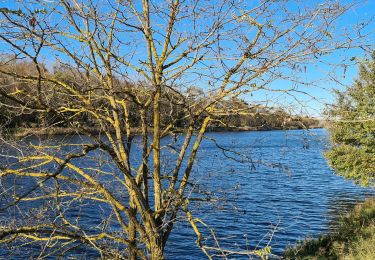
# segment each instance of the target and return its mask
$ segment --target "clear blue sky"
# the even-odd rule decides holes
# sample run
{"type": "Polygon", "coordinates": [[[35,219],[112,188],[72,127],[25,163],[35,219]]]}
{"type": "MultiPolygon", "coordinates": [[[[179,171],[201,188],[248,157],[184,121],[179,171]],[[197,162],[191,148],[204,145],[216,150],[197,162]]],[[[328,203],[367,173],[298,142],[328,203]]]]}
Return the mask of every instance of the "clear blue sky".
{"type": "MultiPolygon", "coordinates": [[[[358,48],[355,49],[338,51],[331,55],[318,60],[315,63],[308,66],[306,72],[300,73],[300,77],[307,82],[315,82],[316,87],[306,86],[286,81],[278,81],[273,83],[274,88],[287,89],[295,87],[299,90],[307,92],[312,97],[296,93],[297,100],[293,97],[284,94],[256,93],[254,99],[258,98],[260,100],[267,98],[275,102],[276,105],[280,105],[287,108],[292,107],[294,111],[320,117],[326,104],[334,103],[335,97],[332,90],[337,89],[342,90],[351,85],[357,76],[358,62],[363,59],[365,54],[369,54],[358,48]],[[333,66],[330,64],[339,64],[342,59],[349,59],[349,65],[345,70],[344,66],[333,66]],[[330,73],[330,77],[327,77],[327,73],[330,73]],[[350,61],[353,56],[355,59],[350,61]]],[[[363,1],[357,7],[350,10],[339,19],[337,29],[349,28],[363,21],[368,21],[375,17],[375,0],[363,1]]],[[[372,21],[366,28],[364,33],[368,33],[367,43],[372,44],[373,48],[375,45],[375,21],[372,21]]],[[[351,3],[354,1],[340,1],[339,2],[351,3]]]]}
{"type": "MultiPolygon", "coordinates": [[[[264,91],[254,92],[252,96],[242,96],[250,102],[256,102],[264,100],[269,100],[268,105],[274,105],[292,109],[295,114],[299,112],[316,116],[320,116],[325,104],[334,102],[334,97],[332,91],[334,89],[343,89],[346,85],[350,85],[356,76],[357,72],[357,62],[364,57],[363,51],[359,49],[352,49],[350,50],[340,51],[318,60],[313,64],[307,66],[306,72],[304,71],[299,73],[293,72],[299,74],[300,79],[306,82],[314,82],[314,87],[283,80],[279,80],[272,83],[270,87],[274,89],[289,89],[293,88],[308,93],[312,97],[296,93],[292,96],[280,93],[275,93],[264,91]],[[341,59],[356,57],[345,70],[343,66],[335,67],[327,64],[340,64],[341,59]],[[327,72],[331,72],[331,78],[327,77],[327,72]],[[337,79],[340,83],[334,81],[337,79]]],[[[349,28],[363,21],[370,20],[375,14],[375,0],[362,1],[360,5],[350,10],[340,18],[336,30],[340,30],[344,28],[349,28]]],[[[375,22],[371,22],[366,29],[366,33],[371,33],[368,39],[368,43],[375,44],[375,22]]],[[[21,2],[0,0],[0,7],[18,8],[21,2]]],[[[305,0],[312,3],[323,2],[316,0],[305,0]]],[[[338,2],[351,3],[354,1],[344,0],[338,2]]],[[[4,51],[3,45],[0,45],[0,50],[4,51]]],[[[53,0],[44,2],[55,2],[53,0]]],[[[47,60],[48,63],[48,54],[46,54],[47,60]]]]}

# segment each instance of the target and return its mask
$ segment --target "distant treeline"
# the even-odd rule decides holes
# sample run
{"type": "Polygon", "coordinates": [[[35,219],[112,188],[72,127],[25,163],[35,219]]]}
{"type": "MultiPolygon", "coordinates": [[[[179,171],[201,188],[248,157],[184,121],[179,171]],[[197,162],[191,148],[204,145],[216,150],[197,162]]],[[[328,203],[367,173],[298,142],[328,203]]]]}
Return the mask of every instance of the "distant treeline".
{"type": "MultiPolygon", "coordinates": [[[[6,65],[8,74],[0,74],[0,123],[3,128],[11,129],[24,128],[43,128],[47,127],[68,128],[74,124],[80,124],[90,127],[100,128],[93,115],[85,111],[74,111],[75,103],[77,99],[73,96],[56,87],[53,83],[41,81],[41,85],[31,84],[27,77],[34,77],[38,73],[34,65],[29,62],[17,62],[6,65]],[[43,104],[51,107],[51,112],[41,111],[29,108],[34,104],[27,104],[27,109],[23,110],[18,106],[14,106],[14,99],[21,100],[30,100],[30,96],[35,97],[35,104],[36,108],[40,98],[43,104]],[[65,107],[71,110],[72,122],[63,121],[53,111],[53,107],[65,107]],[[25,81],[16,80],[15,74],[25,76],[25,81]]],[[[209,130],[260,130],[314,128],[319,126],[319,120],[303,116],[293,116],[281,108],[271,108],[249,103],[239,98],[235,97],[228,99],[221,100],[218,105],[219,109],[214,115],[209,130]]],[[[196,87],[186,89],[183,95],[169,87],[165,87],[161,100],[160,107],[163,112],[161,118],[162,123],[167,124],[173,118],[176,128],[184,128],[187,124],[184,119],[193,111],[195,106],[201,106],[210,101],[210,96],[201,89],[196,87]]],[[[99,81],[92,76],[89,81],[64,64],[54,66],[51,73],[43,66],[41,74],[64,82],[68,85],[84,91],[98,110],[105,112],[110,103],[105,97],[105,93],[97,93],[99,81]]],[[[144,93],[145,98],[152,91],[151,87],[141,83],[131,83],[125,80],[117,79],[115,95],[127,102],[130,124],[135,128],[140,127],[140,121],[137,104],[132,101],[132,93],[144,93]]],[[[147,121],[152,122],[152,111],[146,111],[147,121]]],[[[197,125],[201,119],[197,117],[197,125]]]]}

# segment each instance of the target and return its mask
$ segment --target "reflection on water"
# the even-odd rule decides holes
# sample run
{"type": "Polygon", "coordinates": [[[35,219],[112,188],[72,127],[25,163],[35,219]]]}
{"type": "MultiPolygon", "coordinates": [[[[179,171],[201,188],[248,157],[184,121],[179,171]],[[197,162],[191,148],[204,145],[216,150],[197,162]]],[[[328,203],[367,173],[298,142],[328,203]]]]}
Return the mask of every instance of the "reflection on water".
{"type": "MultiPolygon", "coordinates": [[[[358,202],[358,196],[356,193],[352,193],[343,191],[340,191],[334,196],[328,200],[327,207],[327,217],[329,221],[328,224],[328,229],[332,231],[336,229],[337,227],[337,223],[341,217],[345,216],[345,215],[351,211],[358,202]]],[[[371,195],[374,195],[374,191],[373,194],[371,195]]]]}

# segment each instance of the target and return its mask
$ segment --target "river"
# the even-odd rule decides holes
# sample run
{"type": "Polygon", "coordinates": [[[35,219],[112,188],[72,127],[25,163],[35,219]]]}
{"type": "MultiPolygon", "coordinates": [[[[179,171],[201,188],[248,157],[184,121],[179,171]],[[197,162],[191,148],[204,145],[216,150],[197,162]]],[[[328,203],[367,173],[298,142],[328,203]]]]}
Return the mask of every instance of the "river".
{"type": "MultiPolygon", "coordinates": [[[[334,174],[325,161],[323,154],[329,145],[326,129],[321,129],[308,130],[243,132],[223,132],[207,133],[207,138],[203,140],[194,167],[191,184],[190,208],[194,216],[202,220],[206,225],[199,225],[207,245],[215,245],[219,243],[220,247],[226,250],[239,251],[258,249],[267,245],[271,246],[273,254],[281,255],[285,248],[307,237],[315,237],[334,228],[335,219],[356,203],[374,195],[374,190],[358,186],[334,174]]],[[[166,248],[167,259],[205,259],[205,256],[195,243],[196,237],[192,229],[187,222],[182,220],[175,226],[166,248]]],[[[98,224],[98,215],[87,209],[85,220],[89,226],[98,224]]],[[[91,258],[96,256],[91,252],[81,252],[77,250],[71,257],[91,258]]],[[[164,162],[173,159],[177,154],[163,153],[164,162]]],[[[5,257],[10,252],[0,247],[0,257],[5,257]]],[[[78,137],[72,136],[63,138],[78,141],[78,137]]],[[[60,143],[62,138],[57,136],[53,143],[60,143]]],[[[135,151],[135,156],[139,155],[139,151],[135,151]]]]}
{"type": "MultiPolygon", "coordinates": [[[[285,248],[307,237],[315,237],[334,228],[334,220],[356,203],[369,196],[373,196],[374,190],[362,188],[334,174],[327,164],[323,154],[329,146],[327,131],[322,128],[308,131],[299,130],[287,131],[241,132],[208,133],[209,138],[214,138],[221,147],[234,150],[251,158],[254,163],[240,163],[226,157],[235,155],[230,153],[225,154],[212,142],[208,140],[203,142],[195,168],[194,178],[200,189],[212,191],[209,196],[219,200],[211,206],[201,203],[190,206],[196,210],[195,215],[203,220],[209,227],[214,229],[221,248],[236,251],[254,249],[254,246],[262,247],[268,244],[272,247],[272,253],[281,255],[285,248]]],[[[203,254],[194,243],[195,239],[194,234],[187,224],[181,223],[175,230],[167,246],[167,254],[172,259],[205,259],[203,254]]]]}

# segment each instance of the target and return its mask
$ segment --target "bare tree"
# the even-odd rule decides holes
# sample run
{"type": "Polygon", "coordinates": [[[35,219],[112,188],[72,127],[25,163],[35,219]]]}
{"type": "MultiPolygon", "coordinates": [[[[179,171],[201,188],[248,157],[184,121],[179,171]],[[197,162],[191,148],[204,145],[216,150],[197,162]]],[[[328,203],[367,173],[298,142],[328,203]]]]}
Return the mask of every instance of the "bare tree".
{"type": "Polygon", "coordinates": [[[215,1],[87,0],[35,1],[29,0],[1,9],[0,34],[3,55],[0,66],[0,72],[4,82],[1,87],[2,105],[20,113],[37,113],[43,117],[48,115],[54,119],[48,126],[65,126],[82,135],[79,140],[63,139],[58,144],[51,141],[4,143],[0,176],[2,181],[1,210],[14,218],[10,221],[1,223],[0,242],[22,244],[32,242],[42,245],[42,256],[66,254],[78,245],[98,252],[102,257],[162,259],[166,243],[181,210],[197,235],[197,245],[210,257],[211,248],[204,245],[198,226],[188,207],[188,185],[195,158],[206,129],[216,116],[227,112],[222,104],[226,100],[268,88],[274,80],[287,78],[299,82],[295,72],[319,57],[339,49],[356,47],[362,38],[361,29],[339,34],[331,29],[337,19],[351,7],[332,0],[313,4],[300,1],[215,1]],[[174,163],[164,170],[161,153],[173,145],[163,145],[163,139],[179,132],[184,140],[178,147],[174,163]],[[77,213],[92,207],[104,208],[100,222],[96,227],[84,225],[85,217],[77,213]],[[24,60],[34,67],[29,70],[14,70],[24,60]],[[204,91],[193,91],[198,86],[204,91]]]}

